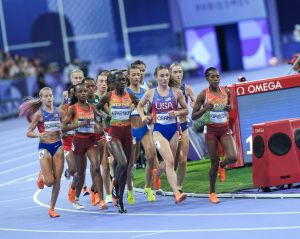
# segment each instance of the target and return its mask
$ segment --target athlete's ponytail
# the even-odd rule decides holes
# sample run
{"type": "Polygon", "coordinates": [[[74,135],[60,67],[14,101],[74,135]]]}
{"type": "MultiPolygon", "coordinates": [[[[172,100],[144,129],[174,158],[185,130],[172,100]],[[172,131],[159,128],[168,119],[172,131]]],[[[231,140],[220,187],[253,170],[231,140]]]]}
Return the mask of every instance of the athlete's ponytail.
{"type": "Polygon", "coordinates": [[[48,87],[45,87],[41,89],[39,93],[39,98],[34,98],[29,96],[25,97],[24,96],[24,101],[19,107],[19,117],[24,116],[25,116],[29,123],[30,121],[31,123],[32,119],[33,114],[39,110],[42,104],[41,98],[43,94],[44,91],[48,90],[52,91],[52,89],[48,87]]]}

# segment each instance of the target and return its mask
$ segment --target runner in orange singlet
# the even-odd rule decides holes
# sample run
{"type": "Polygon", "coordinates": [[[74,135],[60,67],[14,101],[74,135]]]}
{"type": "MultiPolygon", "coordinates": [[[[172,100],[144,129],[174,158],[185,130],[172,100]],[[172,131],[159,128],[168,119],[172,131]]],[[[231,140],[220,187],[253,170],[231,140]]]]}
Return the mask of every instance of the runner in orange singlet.
{"type": "Polygon", "coordinates": [[[220,82],[220,75],[217,69],[212,66],[205,71],[205,77],[209,84],[209,87],[203,90],[197,97],[195,105],[193,109],[192,117],[193,121],[200,118],[207,125],[207,131],[205,135],[205,138],[211,160],[211,167],[209,175],[210,179],[210,194],[209,196],[211,203],[219,203],[219,200],[216,195],[215,190],[215,184],[217,173],[219,168],[219,177],[225,177],[225,166],[229,164],[237,162],[237,154],[236,147],[229,124],[229,120],[228,113],[231,109],[230,100],[230,93],[228,89],[219,86],[220,82]],[[225,151],[226,159],[220,163],[220,169],[219,166],[218,145],[219,141],[221,143],[225,151]]]}

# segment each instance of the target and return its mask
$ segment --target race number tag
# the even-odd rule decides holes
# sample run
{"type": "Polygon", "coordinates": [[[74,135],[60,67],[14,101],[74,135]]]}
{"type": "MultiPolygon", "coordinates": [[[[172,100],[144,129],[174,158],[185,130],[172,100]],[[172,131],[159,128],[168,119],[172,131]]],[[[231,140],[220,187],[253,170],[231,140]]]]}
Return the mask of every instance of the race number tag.
{"type": "Polygon", "coordinates": [[[61,127],[61,125],[60,121],[46,121],[48,122],[44,122],[45,130],[47,132],[59,131],[61,127]]]}
{"type": "Polygon", "coordinates": [[[168,124],[176,123],[176,117],[171,116],[167,113],[160,113],[162,114],[157,114],[156,123],[163,124],[165,125],[168,124]]]}
{"type": "Polygon", "coordinates": [[[111,114],[111,115],[113,119],[122,121],[127,120],[130,118],[131,112],[131,108],[118,108],[112,107],[111,114]]]}
{"type": "MultiPolygon", "coordinates": [[[[95,124],[94,120],[90,120],[89,123],[89,124],[82,126],[78,127],[77,132],[84,133],[94,133],[94,130],[95,124]]],[[[80,123],[84,121],[84,119],[78,119],[78,123],[80,123]]]]}
{"type": "Polygon", "coordinates": [[[226,123],[228,119],[228,112],[224,111],[210,111],[210,122],[212,123],[219,124],[226,123]]]}

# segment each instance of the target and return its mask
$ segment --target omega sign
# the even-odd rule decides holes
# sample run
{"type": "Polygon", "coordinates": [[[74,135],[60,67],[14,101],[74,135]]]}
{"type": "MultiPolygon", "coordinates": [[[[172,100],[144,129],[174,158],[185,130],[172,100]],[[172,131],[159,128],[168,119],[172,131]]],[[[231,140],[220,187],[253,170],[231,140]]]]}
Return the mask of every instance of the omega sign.
{"type": "Polygon", "coordinates": [[[247,85],[238,87],[236,90],[236,94],[239,96],[240,95],[249,94],[253,94],[263,92],[273,91],[276,90],[281,89],[283,88],[279,81],[271,81],[269,82],[262,82],[260,83],[247,85]]]}

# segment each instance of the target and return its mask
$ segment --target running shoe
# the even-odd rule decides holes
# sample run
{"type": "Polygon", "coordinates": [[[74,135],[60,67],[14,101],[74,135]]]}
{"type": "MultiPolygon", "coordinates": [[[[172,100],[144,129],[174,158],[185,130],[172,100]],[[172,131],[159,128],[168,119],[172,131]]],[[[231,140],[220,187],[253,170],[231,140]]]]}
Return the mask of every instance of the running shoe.
{"type": "Polygon", "coordinates": [[[37,185],[39,189],[43,189],[44,187],[44,177],[42,173],[42,171],[40,171],[37,181],[37,185]]]}
{"type": "Polygon", "coordinates": [[[112,203],[112,195],[111,194],[107,194],[105,198],[105,202],[108,203],[112,203]]]}
{"type": "Polygon", "coordinates": [[[107,203],[102,199],[101,199],[99,203],[99,209],[102,210],[110,208],[109,207],[107,203]]]}
{"type": "Polygon", "coordinates": [[[155,168],[153,169],[152,169],[153,185],[156,190],[159,190],[161,186],[161,181],[159,176],[157,176],[157,169],[155,168]]]}
{"type": "Polygon", "coordinates": [[[135,199],[133,193],[132,189],[131,191],[130,189],[127,194],[127,200],[129,205],[131,205],[135,204],[135,199]]]}
{"type": "Polygon", "coordinates": [[[96,206],[95,199],[95,193],[94,190],[93,192],[91,188],[90,192],[91,202],[92,206],[96,206]]]}
{"type": "Polygon", "coordinates": [[[69,187],[68,196],[68,200],[72,203],[76,202],[75,201],[75,196],[76,190],[74,189],[72,189],[71,184],[70,182],[69,187]]]}
{"type": "Polygon", "coordinates": [[[155,191],[155,194],[158,195],[165,196],[165,192],[161,189],[159,189],[155,191]]]}
{"type": "Polygon", "coordinates": [[[185,200],[187,196],[187,194],[183,193],[177,192],[175,196],[175,203],[178,204],[185,200]]]}
{"type": "Polygon", "coordinates": [[[117,206],[117,202],[118,204],[117,199],[117,195],[115,186],[113,186],[112,193],[112,195],[114,206],[117,206]]]}
{"type": "Polygon", "coordinates": [[[124,206],[123,202],[120,200],[118,200],[117,205],[117,206],[119,210],[118,209],[119,213],[123,214],[121,213],[127,213],[127,211],[125,207],[124,206]]]}
{"type": "Polygon", "coordinates": [[[57,213],[53,210],[55,209],[49,209],[49,211],[48,212],[50,217],[53,218],[60,217],[60,214],[57,213]]]}
{"type": "Polygon", "coordinates": [[[65,178],[69,180],[71,178],[71,174],[69,170],[70,169],[66,169],[64,173],[65,178]]]}
{"type": "Polygon", "coordinates": [[[153,202],[156,201],[156,198],[151,189],[152,188],[146,188],[144,189],[146,194],[147,194],[147,197],[149,202],[153,202]]]}
{"type": "Polygon", "coordinates": [[[220,182],[224,182],[226,178],[226,172],[225,168],[223,168],[220,166],[221,162],[219,163],[218,174],[219,180],[220,182]]]}
{"type": "Polygon", "coordinates": [[[78,202],[80,201],[74,201],[73,205],[75,209],[80,210],[84,209],[85,207],[78,202]]]}
{"type": "Polygon", "coordinates": [[[82,195],[85,196],[89,195],[90,194],[87,186],[84,186],[82,190],[82,195]]]}
{"type": "Polygon", "coordinates": [[[216,204],[220,202],[217,196],[216,197],[216,193],[210,193],[209,196],[210,202],[214,204],[216,204]]]}
{"type": "Polygon", "coordinates": [[[99,195],[96,191],[95,193],[95,203],[98,204],[100,202],[99,195]]]}

